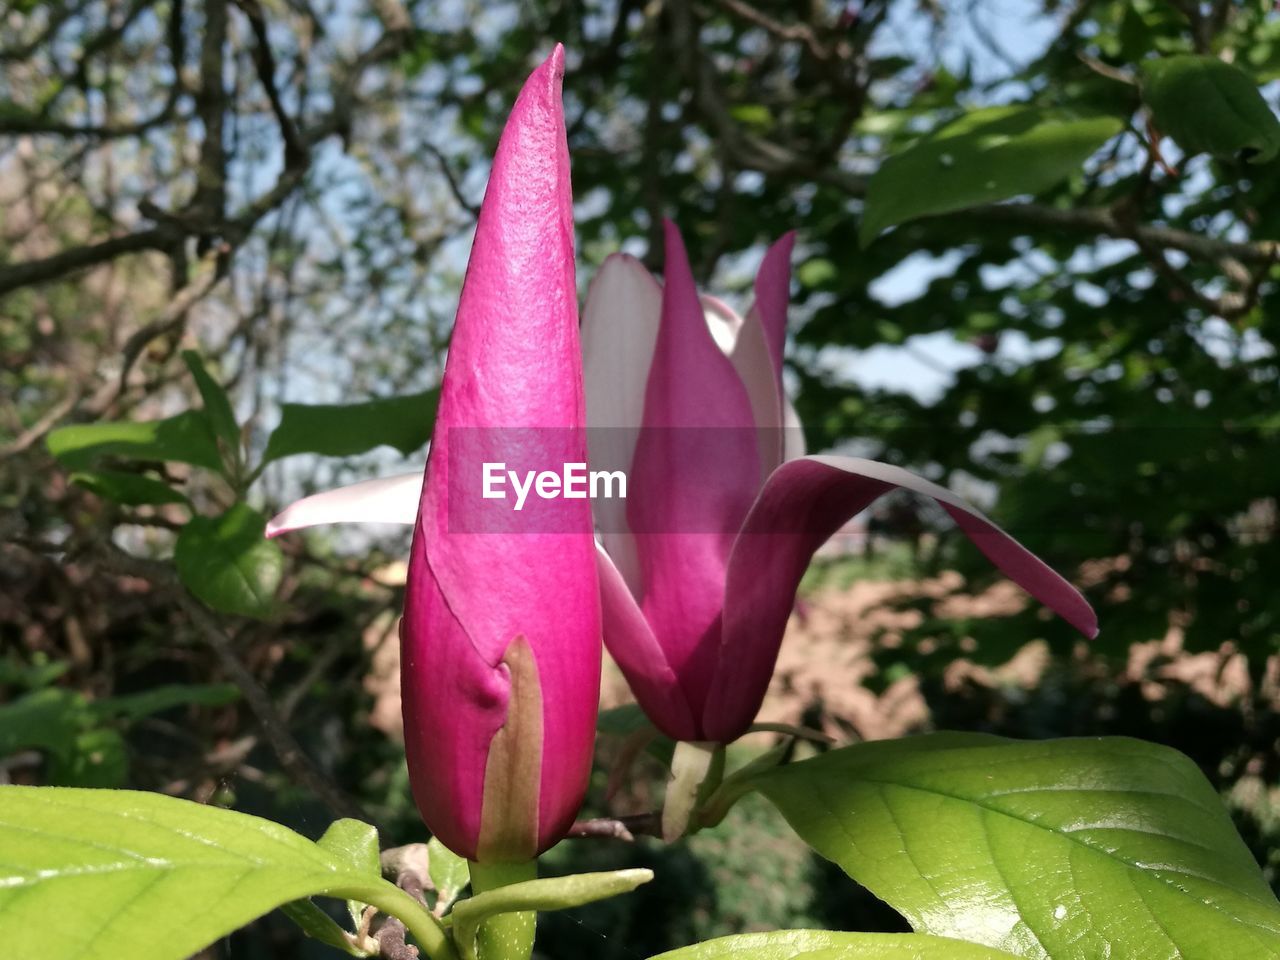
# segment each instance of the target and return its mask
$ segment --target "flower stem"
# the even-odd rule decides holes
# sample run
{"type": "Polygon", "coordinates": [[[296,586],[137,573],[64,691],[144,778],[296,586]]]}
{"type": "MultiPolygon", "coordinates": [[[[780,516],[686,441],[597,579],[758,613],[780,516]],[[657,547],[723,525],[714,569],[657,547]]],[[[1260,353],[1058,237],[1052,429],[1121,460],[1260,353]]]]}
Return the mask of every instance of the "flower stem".
{"type": "MultiPolygon", "coordinates": [[[[497,914],[484,920],[479,929],[476,941],[476,955],[479,960],[528,960],[532,953],[535,929],[536,913],[530,910],[497,914]]],[[[537,875],[536,860],[522,863],[469,863],[473,895],[521,882],[535,879],[537,875]]],[[[464,953],[469,952],[469,945],[460,945],[464,953]]]]}

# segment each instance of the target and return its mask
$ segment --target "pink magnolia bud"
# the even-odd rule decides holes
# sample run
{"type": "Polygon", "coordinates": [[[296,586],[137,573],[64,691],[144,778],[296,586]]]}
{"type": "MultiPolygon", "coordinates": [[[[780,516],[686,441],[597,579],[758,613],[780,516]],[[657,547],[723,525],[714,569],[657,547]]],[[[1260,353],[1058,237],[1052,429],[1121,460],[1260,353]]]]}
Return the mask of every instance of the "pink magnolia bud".
{"type": "Polygon", "coordinates": [[[415,501],[417,510],[401,633],[403,712],[408,765],[414,797],[427,826],[451,850],[476,862],[500,863],[530,860],[564,835],[580,808],[590,771],[599,694],[601,625],[590,502],[566,498],[522,512],[481,499],[479,465],[510,461],[548,470],[586,461],[585,410],[577,311],[568,153],[561,97],[564,52],[560,46],[526,81],[500,139],[482,207],[451,341],[425,479],[417,475],[374,481],[308,498],[284,510],[268,527],[269,536],[317,523],[410,520],[415,501]]]}

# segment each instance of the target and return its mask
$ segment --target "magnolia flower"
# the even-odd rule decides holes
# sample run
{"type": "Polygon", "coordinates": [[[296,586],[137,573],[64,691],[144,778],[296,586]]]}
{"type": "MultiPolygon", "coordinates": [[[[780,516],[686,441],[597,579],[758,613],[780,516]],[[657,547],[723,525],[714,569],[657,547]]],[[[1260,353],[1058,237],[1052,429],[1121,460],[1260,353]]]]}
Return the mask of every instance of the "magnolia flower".
{"type": "Polygon", "coordinates": [[[497,864],[529,860],[564,836],[581,806],[591,766],[601,660],[600,615],[590,508],[586,500],[561,500],[546,510],[486,515],[484,533],[461,532],[482,506],[472,497],[457,496],[459,479],[478,461],[530,460],[560,463],[586,460],[584,397],[578,327],[568,155],[561,99],[563,52],[560,47],[529,77],[517,100],[497,147],[460,300],[425,474],[370,481],[305,499],[284,510],[267,528],[271,536],[315,524],[342,522],[415,522],[401,632],[403,705],[407,759],[415,800],[428,827],[447,847],[474,861],[497,864]]]}
{"type": "Polygon", "coordinates": [[[748,730],[765,694],[802,575],[816,549],[853,516],[887,491],[902,487],[935,499],[995,566],[1087,636],[1096,634],[1096,615],[1078,591],[1005,532],[950,491],[893,465],[845,456],[802,456],[781,378],[793,237],[790,233],[768,249],[754,283],[755,303],[743,318],[713,298],[698,296],[679,231],[667,222],[665,282],[661,287],[635,259],[621,254],[609,257],[593,280],[584,309],[583,338],[592,465],[625,470],[631,480],[628,500],[597,503],[597,522],[602,534],[601,585],[605,642],[646,713],[660,730],[677,740],[728,743],[748,730]]]}

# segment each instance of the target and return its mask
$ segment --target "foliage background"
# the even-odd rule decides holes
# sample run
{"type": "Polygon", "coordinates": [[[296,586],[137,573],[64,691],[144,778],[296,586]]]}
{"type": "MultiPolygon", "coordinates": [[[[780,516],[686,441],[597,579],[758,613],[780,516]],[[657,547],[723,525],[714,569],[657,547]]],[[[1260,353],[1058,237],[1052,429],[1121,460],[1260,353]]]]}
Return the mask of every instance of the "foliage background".
{"type": "MultiPolygon", "coordinates": [[[[122,504],[73,484],[44,441],[60,425],[167,416],[201,404],[179,351],[194,347],[230,394],[251,464],[259,461],[285,402],[348,403],[435,386],[489,155],[515,89],[556,37],[570,50],[566,90],[583,282],[607,253],[625,248],[661,269],[660,217],[680,223],[700,279],[742,302],[764,242],[798,230],[790,380],[812,449],[844,447],[915,468],[986,500],[1005,527],[1087,588],[1104,630],[1091,645],[1031,609],[948,606],[939,593],[981,594],[994,581],[977,553],[908,501],[890,501],[873,517],[874,555],[830,560],[810,579],[809,604],[830,607],[852,583],[960,572],[940,590],[888,600],[914,617],[836,623],[834,649],[856,632],[870,712],[851,712],[804,685],[780,691],[779,705],[844,736],[879,736],[906,683],[924,705],[901,729],[962,728],[1033,737],[1126,733],[1187,751],[1222,790],[1272,883],[1280,886],[1277,535],[1277,271],[1280,160],[1184,153],[1150,123],[1133,82],[1144,59],[1207,52],[1247,70],[1274,106],[1280,67],[1280,19],[1263,0],[756,2],[408,2],[393,0],[3,0],[0,22],[0,703],[0,777],[15,782],[133,785],[268,814],[317,836],[336,811],[361,809],[381,825],[388,844],[420,838],[397,741],[375,722],[381,701],[367,679],[400,597],[394,565],[407,547],[397,536],[293,538],[266,619],[204,615],[166,570],[119,557],[167,558],[188,515],[180,504],[122,504]],[[961,113],[1003,103],[1114,116],[1126,126],[1075,172],[1027,198],[914,220],[861,244],[868,183],[886,158],[961,113]],[[1034,640],[1040,659],[1028,679],[1004,668],[1034,640]]],[[[680,849],[571,844],[551,856],[548,870],[627,862],[656,865],[661,881],[635,897],[546,921],[540,943],[548,955],[639,956],[711,934],[812,922],[847,929],[899,929],[901,920],[809,856],[761,804],[680,849]]],[[[357,458],[295,457],[226,475],[178,463],[150,469],[211,516],[242,500],[265,512],[303,491],[395,466],[422,438],[357,458]]],[[[280,918],[269,918],[210,950],[210,957],[321,956],[280,918]]],[[[643,807],[648,782],[622,800],[643,807]]]]}

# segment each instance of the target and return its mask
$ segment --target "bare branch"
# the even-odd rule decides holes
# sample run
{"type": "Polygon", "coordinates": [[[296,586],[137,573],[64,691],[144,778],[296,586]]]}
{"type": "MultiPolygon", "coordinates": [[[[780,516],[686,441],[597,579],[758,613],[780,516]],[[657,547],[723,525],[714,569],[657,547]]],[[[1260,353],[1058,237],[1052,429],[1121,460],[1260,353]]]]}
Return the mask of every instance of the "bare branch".
{"type": "Polygon", "coordinates": [[[368,814],[352,799],[318,770],[280,718],[269,696],[237,656],[231,642],[215,619],[176,579],[167,565],[133,556],[106,543],[97,553],[107,568],[120,573],[141,577],[170,592],[238,688],[256,718],[268,743],[272,748],[285,772],[296,783],[310,791],[336,816],[372,822],[368,814]]]}
{"type": "Polygon", "coordinates": [[[0,267],[0,296],[22,287],[56,280],[68,274],[103,263],[123,255],[149,250],[163,250],[176,240],[169,229],[156,227],[114,237],[97,243],[71,248],[45,258],[0,267]]]}

